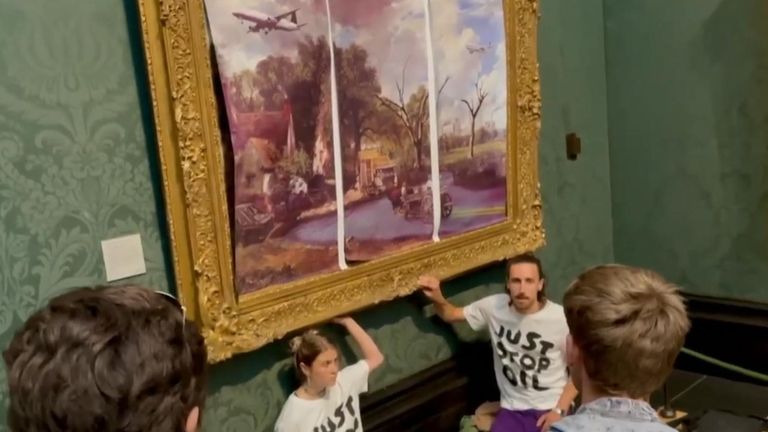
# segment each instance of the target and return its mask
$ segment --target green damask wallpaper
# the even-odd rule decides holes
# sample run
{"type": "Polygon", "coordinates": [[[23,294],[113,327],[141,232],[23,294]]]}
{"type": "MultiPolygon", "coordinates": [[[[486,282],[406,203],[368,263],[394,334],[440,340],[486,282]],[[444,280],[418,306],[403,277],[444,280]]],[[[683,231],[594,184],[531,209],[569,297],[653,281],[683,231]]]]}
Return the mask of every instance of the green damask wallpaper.
{"type": "MultiPolygon", "coordinates": [[[[141,233],[148,270],[137,282],[167,289],[167,275],[156,206],[156,192],[150,170],[147,148],[147,126],[143,121],[123,6],[117,1],[84,2],[80,1],[0,0],[0,346],[5,346],[15,328],[35,309],[52,296],[70,287],[102,283],[105,277],[100,249],[100,240],[131,233],[141,233]]],[[[7,404],[5,368],[0,367],[0,404],[7,404]]],[[[5,412],[3,408],[0,420],[4,427],[5,412]]]]}
{"type": "MultiPolygon", "coordinates": [[[[768,301],[768,292],[761,287],[768,276],[768,104],[768,26],[768,8],[762,0],[707,0],[665,1],[583,0],[579,2],[541,0],[540,56],[544,111],[541,135],[541,173],[548,243],[542,254],[548,268],[550,296],[558,300],[571,277],[585,266],[614,259],[634,263],[657,268],[694,292],[768,301]],[[583,153],[577,162],[565,160],[563,136],[573,130],[582,136],[583,153]]],[[[50,297],[73,286],[104,282],[100,240],[138,231],[142,236],[149,272],[135,281],[167,290],[170,276],[155,162],[155,152],[134,1],[0,0],[0,346],[4,346],[20,322],[50,297]]],[[[280,342],[214,367],[210,399],[204,417],[205,430],[234,432],[269,431],[290,383],[285,344],[280,342]]],[[[373,335],[387,356],[387,366],[373,377],[372,389],[381,388],[441,361],[461,347],[461,341],[477,337],[465,325],[452,328],[436,320],[417,295],[374,308],[357,317],[373,335]]],[[[502,269],[493,267],[449,283],[448,292],[460,304],[501,289],[502,269]]],[[[7,403],[5,370],[0,367],[0,407],[7,403]]],[[[0,424],[5,424],[5,409],[1,409],[0,424]]],[[[342,345],[348,359],[353,353],[342,345]]]]}
{"type": "MultiPolygon", "coordinates": [[[[157,170],[153,167],[155,151],[138,34],[138,23],[132,0],[72,1],[0,0],[0,302],[0,345],[4,346],[22,320],[51,296],[73,286],[100,283],[104,280],[99,241],[132,232],[141,232],[149,273],[136,281],[167,290],[169,274],[164,244],[162,206],[158,206],[157,170]]],[[[540,54],[544,115],[541,136],[541,174],[549,245],[541,253],[548,267],[551,297],[559,299],[568,280],[584,266],[613,259],[612,242],[602,10],[602,0],[586,0],[576,3],[543,0],[541,6],[540,54]],[[563,134],[574,129],[581,134],[585,150],[578,162],[565,161],[563,134]]],[[[210,398],[204,417],[205,430],[237,432],[270,431],[290,382],[284,342],[280,342],[214,367],[210,398]]],[[[435,320],[418,295],[377,307],[358,316],[387,355],[387,366],[373,376],[372,389],[379,389],[447,358],[465,341],[476,337],[465,325],[452,328],[435,320]]],[[[497,266],[451,282],[447,290],[460,305],[502,288],[503,270],[497,266]]],[[[5,372],[0,367],[0,404],[6,405],[5,372]]],[[[0,412],[0,424],[4,424],[5,409],[0,412]]],[[[347,359],[353,354],[343,345],[347,359]]]]}
{"type": "Polygon", "coordinates": [[[616,260],[655,268],[695,293],[768,302],[768,69],[768,3],[763,0],[727,0],[643,1],[605,0],[606,50],[610,140],[610,163],[616,260]]]}

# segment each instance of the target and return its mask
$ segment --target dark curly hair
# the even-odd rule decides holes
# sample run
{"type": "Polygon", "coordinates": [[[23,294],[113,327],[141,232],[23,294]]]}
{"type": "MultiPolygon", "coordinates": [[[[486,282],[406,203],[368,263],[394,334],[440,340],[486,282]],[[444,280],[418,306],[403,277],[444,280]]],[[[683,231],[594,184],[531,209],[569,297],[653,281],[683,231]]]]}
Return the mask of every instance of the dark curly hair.
{"type": "Polygon", "coordinates": [[[196,324],[184,320],[182,309],[174,299],[142,287],[129,285],[77,289],[52,299],[48,305],[31,316],[17,332],[3,355],[7,371],[10,400],[8,419],[10,430],[16,432],[154,432],[183,431],[189,414],[196,406],[201,409],[205,398],[207,357],[203,339],[196,324]]]}

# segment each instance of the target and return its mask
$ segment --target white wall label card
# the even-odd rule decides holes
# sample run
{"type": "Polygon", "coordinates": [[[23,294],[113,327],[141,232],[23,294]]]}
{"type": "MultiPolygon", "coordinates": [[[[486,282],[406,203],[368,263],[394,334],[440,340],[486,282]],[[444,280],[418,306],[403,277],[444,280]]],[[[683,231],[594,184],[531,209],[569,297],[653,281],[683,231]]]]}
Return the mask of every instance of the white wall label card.
{"type": "Polygon", "coordinates": [[[101,242],[107,280],[109,282],[134,276],[146,273],[146,266],[144,258],[140,235],[137,234],[105,240],[101,242]]]}

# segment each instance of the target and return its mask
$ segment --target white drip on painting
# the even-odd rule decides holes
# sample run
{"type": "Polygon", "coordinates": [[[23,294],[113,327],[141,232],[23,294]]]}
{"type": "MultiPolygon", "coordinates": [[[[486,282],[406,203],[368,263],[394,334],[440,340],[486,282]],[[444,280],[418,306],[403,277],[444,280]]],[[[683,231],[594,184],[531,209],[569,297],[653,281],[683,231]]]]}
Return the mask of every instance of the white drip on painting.
{"type": "Polygon", "coordinates": [[[330,0],[326,0],[326,4],[328,23],[328,40],[330,55],[331,75],[331,102],[332,124],[332,135],[334,166],[336,206],[337,214],[337,237],[338,259],[339,267],[343,270],[348,268],[345,255],[345,229],[344,206],[343,173],[340,134],[340,128],[338,112],[338,104],[336,74],[335,63],[330,0]]]}
{"type": "Polygon", "coordinates": [[[440,241],[439,234],[442,216],[441,189],[439,166],[439,159],[437,107],[438,91],[436,83],[436,77],[434,59],[432,29],[430,9],[430,0],[423,0],[425,15],[425,26],[428,74],[429,104],[429,123],[430,153],[431,182],[433,214],[433,227],[432,238],[434,242],[440,241]]]}

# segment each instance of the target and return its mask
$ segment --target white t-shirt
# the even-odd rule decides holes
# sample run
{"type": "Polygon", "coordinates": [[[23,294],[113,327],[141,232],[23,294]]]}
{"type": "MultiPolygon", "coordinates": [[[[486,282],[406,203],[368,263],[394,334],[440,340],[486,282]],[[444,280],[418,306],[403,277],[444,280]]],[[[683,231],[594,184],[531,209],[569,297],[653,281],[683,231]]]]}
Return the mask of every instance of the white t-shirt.
{"type": "Polygon", "coordinates": [[[469,325],[476,331],[488,327],[494,349],[494,364],[497,383],[501,396],[501,407],[511,410],[523,410],[527,409],[548,410],[554,408],[568,380],[565,355],[566,339],[569,331],[562,306],[548,300],[539,311],[529,315],[519,314],[510,303],[510,295],[500,294],[483,298],[464,307],[464,315],[469,325]]]}
{"type": "Polygon", "coordinates": [[[359,406],[359,394],[366,392],[368,387],[369,366],[366,360],[361,360],[356,363],[345,368],[339,372],[335,385],[327,389],[325,394],[321,399],[309,400],[301,399],[293,392],[284,405],[275,425],[275,432],[363,432],[359,406]]]}

